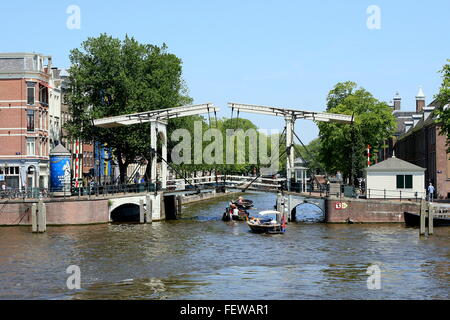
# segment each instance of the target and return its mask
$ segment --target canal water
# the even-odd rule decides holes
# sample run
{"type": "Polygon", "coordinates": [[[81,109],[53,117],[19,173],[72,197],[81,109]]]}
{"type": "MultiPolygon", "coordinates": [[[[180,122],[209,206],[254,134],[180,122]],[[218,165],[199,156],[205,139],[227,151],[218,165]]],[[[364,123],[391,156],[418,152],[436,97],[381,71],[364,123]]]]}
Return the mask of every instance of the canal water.
{"type": "MultiPolygon", "coordinates": [[[[273,299],[450,299],[450,228],[435,228],[435,236],[419,239],[418,230],[399,224],[331,225],[310,222],[321,215],[306,207],[298,209],[297,216],[309,223],[290,223],[284,235],[260,235],[250,233],[246,224],[241,222],[222,222],[220,218],[229,198],[225,197],[185,206],[182,219],[175,221],[155,222],[149,225],[119,224],[87,226],[49,227],[46,234],[32,234],[29,227],[12,227],[0,228],[0,299],[273,299]],[[66,269],[72,265],[79,266],[81,273],[81,290],[68,290],[66,269]],[[381,271],[381,290],[369,290],[367,284],[367,267],[377,264],[381,271]]],[[[255,201],[256,211],[273,209],[276,196],[268,194],[246,195],[255,201]]]]}

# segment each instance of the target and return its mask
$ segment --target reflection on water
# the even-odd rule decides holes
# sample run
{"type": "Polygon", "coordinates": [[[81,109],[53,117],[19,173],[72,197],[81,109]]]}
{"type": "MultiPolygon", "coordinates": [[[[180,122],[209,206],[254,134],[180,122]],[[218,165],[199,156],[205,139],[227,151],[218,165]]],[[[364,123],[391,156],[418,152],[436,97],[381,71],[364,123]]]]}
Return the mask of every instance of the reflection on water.
{"type": "MultiPolygon", "coordinates": [[[[50,227],[45,235],[32,234],[27,227],[0,228],[0,298],[5,299],[252,299],[449,299],[450,283],[450,228],[436,228],[434,237],[419,239],[417,229],[394,224],[356,225],[339,225],[291,223],[285,235],[259,235],[251,233],[244,222],[222,222],[220,218],[230,198],[226,197],[185,206],[182,219],[175,221],[155,222],[149,225],[129,224],[59,227],[50,227]],[[81,270],[81,290],[70,291],[66,287],[66,267],[77,264],[81,270]],[[378,264],[382,272],[382,290],[368,290],[366,269],[373,264],[378,264]]],[[[259,211],[273,209],[275,195],[255,194],[251,196],[259,211]]],[[[302,207],[300,216],[310,218],[317,214],[302,207]]]]}

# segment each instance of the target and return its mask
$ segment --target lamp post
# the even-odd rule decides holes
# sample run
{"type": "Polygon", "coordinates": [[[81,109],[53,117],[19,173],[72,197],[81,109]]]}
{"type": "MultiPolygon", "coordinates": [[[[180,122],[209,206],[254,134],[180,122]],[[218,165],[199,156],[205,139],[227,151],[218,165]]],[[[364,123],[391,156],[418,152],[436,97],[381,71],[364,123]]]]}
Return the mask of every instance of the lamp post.
{"type": "Polygon", "coordinates": [[[95,163],[97,170],[97,183],[99,186],[100,182],[100,161],[101,160],[97,159],[96,158],[95,163]]]}

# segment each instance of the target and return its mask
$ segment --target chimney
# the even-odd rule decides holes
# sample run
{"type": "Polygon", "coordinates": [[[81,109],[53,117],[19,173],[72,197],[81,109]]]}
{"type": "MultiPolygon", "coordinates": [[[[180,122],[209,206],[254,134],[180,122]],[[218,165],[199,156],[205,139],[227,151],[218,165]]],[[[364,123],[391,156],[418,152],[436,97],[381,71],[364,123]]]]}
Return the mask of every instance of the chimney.
{"type": "Polygon", "coordinates": [[[413,121],[406,121],[404,122],[405,128],[405,133],[409,131],[413,125],[413,121]]]}
{"type": "Polygon", "coordinates": [[[429,106],[428,107],[424,107],[423,110],[423,117],[424,121],[428,119],[427,118],[431,115],[431,113],[434,111],[435,107],[429,106]]]}
{"type": "Polygon", "coordinates": [[[423,118],[423,115],[421,114],[413,114],[412,117],[413,122],[413,126],[415,127],[419,121],[423,118]]]}
{"type": "Polygon", "coordinates": [[[425,97],[422,86],[419,86],[419,91],[416,97],[416,113],[421,113],[425,107],[425,97]]]}
{"type": "Polygon", "coordinates": [[[398,92],[397,92],[393,99],[394,101],[394,110],[400,110],[401,106],[401,98],[398,92]]]}

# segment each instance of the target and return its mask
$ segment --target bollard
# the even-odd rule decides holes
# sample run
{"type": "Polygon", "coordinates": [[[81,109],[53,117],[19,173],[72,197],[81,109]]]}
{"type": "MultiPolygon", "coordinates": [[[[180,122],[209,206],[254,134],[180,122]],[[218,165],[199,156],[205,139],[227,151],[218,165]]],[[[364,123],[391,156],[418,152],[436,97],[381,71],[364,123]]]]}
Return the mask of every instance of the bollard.
{"type": "Polygon", "coordinates": [[[152,202],[151,197],[152,196],[148,195],[146,197],[146,222],[148,223],[152,223],[152,202]]]}
{"type": "Polygon", "coordinates": [[[39,233],[42,233],[46,231],[46,209],[45,205],[41,199],[38,204],[37,213],[37,228],[39,233]]]}
{"type": "Polygon", "coordinates": [[[38,232],[37,219],[37,204],[35,203],[33,203],[31,209],[31,214],[32,232],[34,233],[38,232]]]}
{"type": "Polygon", "coordinates": [[[420,235],[425,235],[425,231],[426,225],[425,227],[426,219],[426,210],[423,204],[421,205],[420,216],[420,235]]]}
{"type": "Polygon", "coordinates": [[[145,223],[145,218],[144,203],[143,199],[140,199],[139,202],[139,209],[140,219],[140,223],[145,223]]]}
{"type": "Polygon", "coordinates": [[[434,233],[434,227],[433,223],[434,213],[434,209],[430,203],[428,206],[428,234],[431,235],[434,233]]]}

